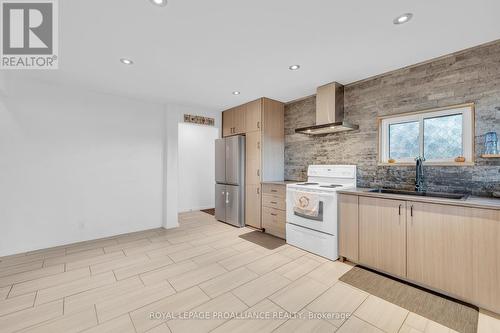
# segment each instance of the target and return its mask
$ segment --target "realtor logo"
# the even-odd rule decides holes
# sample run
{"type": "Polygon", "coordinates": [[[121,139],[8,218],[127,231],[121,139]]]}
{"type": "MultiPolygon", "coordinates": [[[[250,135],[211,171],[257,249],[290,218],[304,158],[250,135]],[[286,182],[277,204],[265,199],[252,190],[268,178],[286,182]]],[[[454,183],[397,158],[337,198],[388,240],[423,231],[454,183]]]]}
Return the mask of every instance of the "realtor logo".
{"type": "Polygon", "coordinates": [[[0,54],[1,58],[0,69],[58,69],[58,31],[57,0],[0,0],[0,16],[2,20],[1,29],[1,47],[0,54]]]}

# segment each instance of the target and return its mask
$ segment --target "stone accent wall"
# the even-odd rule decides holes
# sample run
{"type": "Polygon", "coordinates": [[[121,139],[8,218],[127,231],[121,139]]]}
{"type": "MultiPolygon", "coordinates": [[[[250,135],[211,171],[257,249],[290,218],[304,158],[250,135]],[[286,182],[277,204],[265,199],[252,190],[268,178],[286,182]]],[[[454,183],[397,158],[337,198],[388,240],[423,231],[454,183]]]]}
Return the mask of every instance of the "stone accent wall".
{"type": "Polygon", "coordinates": [[[489,131],[495,131],[500,134],[500,112],[495,108],[500,107],[500,41],[480,46],[421,64],[415,65],[345,86],[345,121],[359,125],[359,130],[315,137],[294,133],[295,128],[313,125],[315,121],[315,96],[288,104],[285,108],[285,178],[292,180],[303,180],[307,178],[306,172],[308,164],[356,164],[358,168],[358,187],[404,187],[411,190],[414,186],[415,167],[377,166],[378,134],[377,117],[465,103],[474,101],[476,110],[475,139],[476,165],[469,167],[441,167],[425,166],[427,190],[459,192],[471,192],[476,195],[491,196],[492,191],[500,191],[500,159],[483,159],[479,156],[483,153],[484,134],[489,131]]]}

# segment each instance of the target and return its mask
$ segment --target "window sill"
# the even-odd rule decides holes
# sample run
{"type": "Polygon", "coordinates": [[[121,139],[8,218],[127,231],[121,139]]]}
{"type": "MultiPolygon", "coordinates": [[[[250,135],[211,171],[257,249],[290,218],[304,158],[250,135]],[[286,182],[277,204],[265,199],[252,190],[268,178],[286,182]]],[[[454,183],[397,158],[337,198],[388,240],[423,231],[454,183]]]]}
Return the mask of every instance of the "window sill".
{"type": "MultiPolygon", "coordinates": [[[[454,167],[458,166],[462,166],[467,167],[473,166],[476,164],[473,162],[424,162],[423,165],[426,166],[454,166],[454,167]]],[[[415,164],[416,163],[392,163],[380,162],[376,165],[381,166],[402,167],[413,166],[414,168],[415,164]]]]}

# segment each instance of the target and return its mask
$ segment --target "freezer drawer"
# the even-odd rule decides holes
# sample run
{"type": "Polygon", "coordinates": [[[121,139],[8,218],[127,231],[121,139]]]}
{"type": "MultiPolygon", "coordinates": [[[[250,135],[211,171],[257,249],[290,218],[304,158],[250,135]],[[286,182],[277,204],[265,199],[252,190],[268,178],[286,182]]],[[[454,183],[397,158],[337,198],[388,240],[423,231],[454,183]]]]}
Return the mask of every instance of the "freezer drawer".
{"type": "Polygon", "coordinates": [[[215,217],[217,220],[225,222],[226,220],[226,185],[220,184],[216,184],[215,187],[215,217]]]}
{"type": "Polygon", "coordinates": [[[244,194],[241,192],[243,188],[239,186],[222,184],[215,184],[215,218],[220,221],[239,227],[243,227],[245,225],[244,220],[244,194]]]}
{"type": "Polygon", "coordinates": [[[240,186],[226,185],[226,221],[224,222],[240,227],[244,226],[244,204],[242,199],[242,195],[240,186]]]}

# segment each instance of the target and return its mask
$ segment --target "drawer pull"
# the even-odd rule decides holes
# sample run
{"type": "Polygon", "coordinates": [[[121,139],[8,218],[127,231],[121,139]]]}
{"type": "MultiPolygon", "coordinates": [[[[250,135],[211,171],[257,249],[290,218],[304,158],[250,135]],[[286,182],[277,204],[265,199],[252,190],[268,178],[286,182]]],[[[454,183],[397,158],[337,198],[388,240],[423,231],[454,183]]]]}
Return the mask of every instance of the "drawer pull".
{"type": "Polygon", "coordinates": [[[269,203],[273,204],[277,204],[277,202],[276,201],[272,201],[269,203]]]}
{"type": "Polygon", "coordinates": [[[278,216],[277,215],[276,213],[270,213],[270,215],[274,216],[278,216]]]}
{"type": "Polygon", "coordinates": [[[277,190],[273,189],[272,188],[271,192],[277,192],[277,190]]]}

